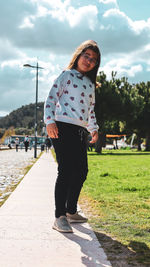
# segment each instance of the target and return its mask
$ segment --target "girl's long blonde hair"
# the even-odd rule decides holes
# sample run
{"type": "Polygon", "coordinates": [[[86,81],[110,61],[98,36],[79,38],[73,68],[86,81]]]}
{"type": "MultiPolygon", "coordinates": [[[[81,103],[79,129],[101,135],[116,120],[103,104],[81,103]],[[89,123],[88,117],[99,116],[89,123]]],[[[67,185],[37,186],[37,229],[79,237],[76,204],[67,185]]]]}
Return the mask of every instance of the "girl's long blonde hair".
{"type": "Polygon", "coordinates": [[[93,69],[85,74],[87,76],[88,76],[91,81],[96,85],[96,78],[99,66],[100,66],[101,56],[99,48],[96,42],[92,40],[88,40],[80,44],[80,46],[76,49],[68,66],[67,69],[76,69],[77,67],[77,63],[79,58],[84,51],[85,53],[87,49],[91,49],[92,50],[96,53],[98,57],[97,58],[97,63],[93,69]]]}

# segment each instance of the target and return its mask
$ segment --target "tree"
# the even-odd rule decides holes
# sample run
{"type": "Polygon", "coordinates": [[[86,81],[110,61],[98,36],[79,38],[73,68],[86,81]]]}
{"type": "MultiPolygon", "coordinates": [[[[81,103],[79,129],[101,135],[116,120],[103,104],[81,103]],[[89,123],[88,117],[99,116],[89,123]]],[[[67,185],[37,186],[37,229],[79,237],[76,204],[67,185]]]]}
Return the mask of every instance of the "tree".
{"type": "Polygon", "coordinates": [[[140,137],[145,137],[146,139],[146,151],[150,151],[150,115],[150,82],[144,83],[146,82],[142,82],[138,84],[137,83],[135,87],[138,92],[139,95],[142,99],[141,111],[138,117],[137,118],[136,124],[137,128],[137,132],[140,137]]]}
{"type": "Polygon", "coordinates": [[[0,138],[0,143],[3,144],[5,140],[5,138],[11,136],[11,135],[15,135],[15,131],[13,127],[11,127],[5,131],[1,139],[0,138]]]}
{"type": "MultiPolygon", "coordinates": [[[[150,108],[149,87],[150,83],[148,82],[146,86],[145,83],[138,85],[131,85],[126,77],[122,77],[121,79],[116,78],[116,72],[112,72],[112,77],[110,81],[107,80],[104,72],[100,72],[97,80],[101,85],[96,88],[96,101],[95,110],[98,123],[100,127],[100,134],[105,133],[116,134],[124,134],[131,135],[133,132],[137,134],[138,146],[139,151],[140,149],[141,139],[144,135],[145,131],[147,138],[147,143],[149,142],[150,136],[150,130],[148,122],[150,118],[150,108]]],[[[98,148],[98,152],[102,149],[98,148]]],[[[98,143],[100,144],[100,140],[98,143]]]]}
{"type": "Polygon", "coordinates": [[[114,117],[114,111],[112,107],[117,106],[113,104],[112,105],[112,100],[116,105],[117,99],[116,95],[115,97],[115,92],[112,87],[110,83],[106,78],[106,75],[103,73],[105,72],[100,72],[98,78],[97,76],[97,80],[99,84],[96,89],[95,96],[96,100],[95,109],[96,116],[98,125],[99,125],[99,137],[95,148],[96,152],[101,153],[103,145],[104,147],[105,145],[104,139],[105,141],[106,139],[106,135],[107,131],[110,131],[110,121],[112,121],[114,117]]]}
{"type": "MultiPolygon", "coordinates": [[[[100,128],[99,138],[100,138],[108,133],[113,134],[122,134],[124,130],[124,127],[120,127],[122,121],[122,125],[125,125],[126,115],[126,105],[130,102],[128,93],[127,93],[130,87],[129,83],[128,83],[126,78],[118,79],[116,79],[116,72],[112,72],[112,77],[110,81],[107,80],[105,75],[104,72],[100,72],[98,77],[97,80],[100,85],[102,85],[96,88],[96,100],[95,111],[98,124],[100,128]]],[[[100,146],[103,142],[99,140],[98,141],[96,147],[96,151],[100,152],[101,151],[101,147],[100,146]]]]}
{"type": "MultiPolygon", "coordinates": [[[[11,127],[11,126],[17,129],[18,132],[19,130],[19,128],[26,128],[26,131],[24,132],[34,132],[35,120],[35,104],[31,104],[23,106],[22,107],[18,109],[13,111],[8,115],[2,118],[0,118],[0,127],[4,129],[4,128],[7,129],[11,127]]],[[[44,102],[40,102],[39,104],[38,102],[38,132],[39,130],[38,134],[41,133],[41,120],[43,120],[44,106],[44,102]]]]}

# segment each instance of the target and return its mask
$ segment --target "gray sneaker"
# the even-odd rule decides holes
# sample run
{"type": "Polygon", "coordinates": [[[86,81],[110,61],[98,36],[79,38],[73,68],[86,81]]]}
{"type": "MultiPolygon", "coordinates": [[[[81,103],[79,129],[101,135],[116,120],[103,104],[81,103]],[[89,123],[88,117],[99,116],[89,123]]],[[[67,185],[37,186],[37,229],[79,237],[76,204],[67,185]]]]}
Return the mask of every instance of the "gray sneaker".
{"type": "Polygon", "coordinates": [[[87,222],[88,219],[79,214],[78,213],[77,211],[75,214],[66,213],[68,214],[66,214],[67,216],[68,221],[71,223],[82,223],[87,222]]]}
{"type": "Polygon", "coordinates": [[[72,233],[73,231],[71,227],[69,222],[68,221],[66,216],[60,216],[58,219],[57,217],[52,228],[60,232],[72,233]]]}

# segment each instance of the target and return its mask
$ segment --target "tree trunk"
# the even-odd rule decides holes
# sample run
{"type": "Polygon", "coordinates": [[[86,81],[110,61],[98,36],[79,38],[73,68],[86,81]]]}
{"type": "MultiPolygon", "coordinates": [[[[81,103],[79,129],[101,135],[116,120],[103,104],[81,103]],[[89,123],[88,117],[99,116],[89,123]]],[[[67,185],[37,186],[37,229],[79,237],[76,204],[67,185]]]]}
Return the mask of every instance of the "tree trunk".
{"type": "Polygon", "coordinates": [[[118,149],[117,139],[115,139],[115,143],[116,145],[115,144],[115,149],[118,149]]]}
{"type": "Polygon", "coordinates": [[[145,151],[150,151],[150,136],[149,132],[146,136],[146,147],[145,151]]]}
{"type": "Polygon", "coordinates": [[[139,136],[137,136],[137,141],[138,147],[138,151],[141,151],[141,137],[139,136]]]}
{"type": "Polygon", "coordinates": [[[104,134],[99,133],[99,137],[97,142],[96,143],[95,147],[95,151],[100,154],[101,154],[102,150],[103,149],[101,148],[106,146],[106,135],[104,134]]]}

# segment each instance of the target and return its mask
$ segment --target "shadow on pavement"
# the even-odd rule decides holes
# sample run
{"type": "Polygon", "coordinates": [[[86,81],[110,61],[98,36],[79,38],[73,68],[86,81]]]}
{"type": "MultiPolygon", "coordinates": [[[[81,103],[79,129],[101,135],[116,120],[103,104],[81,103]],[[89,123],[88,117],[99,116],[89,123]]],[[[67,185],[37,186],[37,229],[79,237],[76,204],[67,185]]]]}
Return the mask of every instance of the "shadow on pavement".
{"type": "Polygon", "coordinates": [[[78,231],[83,233],[82,237],[78,235],[76,234],[78,233],[70,234],[63,234],[65,237],[72,241],[77,243],[80,247],[83,254],[84,254],[82,258],[82,263],[87,267],[104,266],[108,266],[110,265],[105,265],[104,257],[102,257],[101,261],[101,265],[98,263],[100,258],[100,248],[101,246],[107,256],[108,261],[111,263],[112,267],[150,267],[150,250],[148,246],[143,242],[130,241],[129,245],[130,249],[128,247],[113,239],[109,236],[103,233],[98,232],[94,232],[96,236],[100,243],[100,246],[97,251],[97,253],[91,249],[92,244],[94,241],[91,235],[91,230],[85,227],[84,224],[72,224],[73,229],[74,228],[78,231]],[[86,235],[91,237],[86,238],[86,235]]]}
{"type": "Polygon", "coordinates": [[[81,259],[83,264],[87,267],[97,267],[108,266],[108,267],[111,265],[107,265],[108,263],[103,250],[102,251],[101,246],[95,237],[95,236],[92,230],[88,228],[85,227],[84,224],[71,223],[73,229],[74,227],[77,231],[76,233],[70,234],[63,234],[66,238],[76,243],[80,246],[82,254],[83,253],[82,259],[81,259]],[[77,234],[79,230],[80,233],[82,233],[82,236],[77,234]]]}

